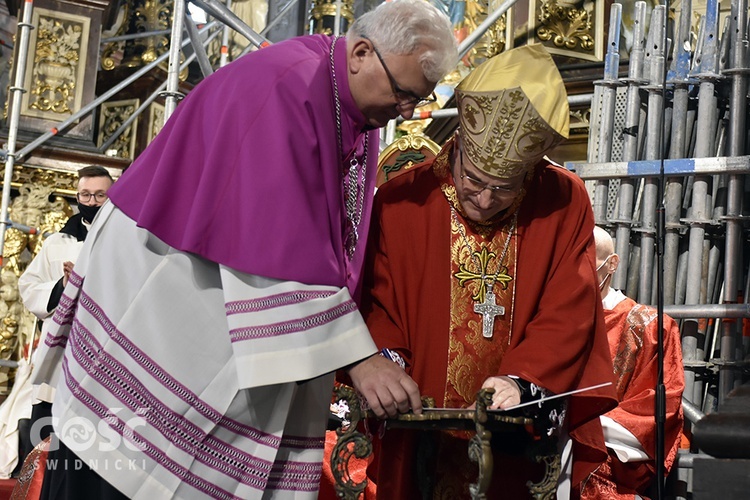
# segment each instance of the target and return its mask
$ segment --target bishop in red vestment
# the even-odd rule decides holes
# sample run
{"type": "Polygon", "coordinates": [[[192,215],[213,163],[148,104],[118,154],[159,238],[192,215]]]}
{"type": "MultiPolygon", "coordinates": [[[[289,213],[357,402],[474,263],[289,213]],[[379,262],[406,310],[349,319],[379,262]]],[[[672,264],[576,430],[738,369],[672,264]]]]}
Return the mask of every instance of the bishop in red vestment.
{"type": "MultiPolygon", "coordinates": [[[[611,236],[603,228],[595,227],[597,269],[604,309],[605,323],[614,365],[619,406],[601,417],[608,454],[607,460],[584,483],[581,497],[589,499],[626,499],[643,498],[655,479],[656,424],[655,419],[655,389],[657,381],[657,345],[658,335],[657,312],[654,308],[637,303],[620,292],[610,288],[610,281],[619,264],[619,257],[615,253],[611,236]]],[[[666,392],[665,447],[665,472],[669,471],[676,457],[683,425],[683,418],[681,402],[684,388],[684,376],[679,328],[672,318],[665,316],[663,321],[664,355],[664,383],[666,392]]]]}
{"type": "MultiPolygon", "coordinates": [[[[422,394],[435,398],[438,407],[469,408],[475,401],[477,392],[483,387],[495,389],[491,408],[504,409],[525,401],[614,381],[596,280],[592,209],[583,182],[572,173],[541,158],[567,134],[569,112],[563,82],[549,54],[539,46],[518,48],[494,57],[471,73],[457,88],[460,130],[435,159],[386,183],[376,195],[365,286],[363,313],[377,346],[404,359],[407,373],[418,383],[422,394]]],[[[467,498],[477,472],[467,454],[467,435],[455,432],[426,433],[388,429],[379,445],[377,486],[379,499],[467,498]]],[[[615,406],[613,385],[569,396],[557,419],[572,448],[573,469],[562,472],[574,488],[607,458],[599,416],[615,406]]],[[[526,482],[540,480],[538,467],[523,456],[523,444],[512,454],[494,453],[493,485],[487,498],[530,498],[526,482]]],[[[550,423],[549,432],[561,431],[550,423]]]]}

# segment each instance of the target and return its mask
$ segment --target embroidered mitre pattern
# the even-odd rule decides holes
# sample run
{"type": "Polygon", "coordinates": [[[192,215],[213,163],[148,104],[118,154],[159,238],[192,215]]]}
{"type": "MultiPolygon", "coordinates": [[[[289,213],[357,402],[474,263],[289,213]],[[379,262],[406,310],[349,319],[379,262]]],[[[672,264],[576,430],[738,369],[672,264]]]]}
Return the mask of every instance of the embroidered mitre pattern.
{"type": "Polygon", "coordinates": [[[481,92],[461,91],[457,93],[460,125],[464,131],[462,135],[466,152],[473,164],[487,174],[503,178],[515,176],[534,166],[548,150],[563,139],[539,114],[521,88],[515,88],[492,92],[481,92]]]}

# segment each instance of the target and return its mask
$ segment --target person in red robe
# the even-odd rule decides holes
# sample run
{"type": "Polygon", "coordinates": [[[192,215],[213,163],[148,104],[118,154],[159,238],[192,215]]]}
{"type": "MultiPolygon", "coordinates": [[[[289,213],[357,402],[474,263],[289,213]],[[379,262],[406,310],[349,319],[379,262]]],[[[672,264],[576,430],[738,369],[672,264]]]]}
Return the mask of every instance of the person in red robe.
{"type": "MultiPolygon", "coordinates": [[[[607,458],[599,416],[615,406],[612,368],[596,281],[592,207],[583,182],[572,173],[542,158],[548,151],[568,134],[569,112],[564,84],[550,55],[540,46],[525,46],[495,56],[471,72],[456,89],[460,129],[443,147],[437,157],[384,184],[376,194],[362,309],[374,341],[386,356],[375,356],[359,366],[400,360],[424,396],[434,397],[437,407],[471,408],[481,388],[494,388],[490,409],[506,409],[524,402],[597,386],[558,400],[560,413],[538,416],[558,422],[547,422],[548,432],[561,434],[560,446],[566,445],[557,498],[576,495],[576,486],[607,458]]],[[[467,455],[469,433],[386,429],[376,458],[378,498],[399,499],[430,498],[467,498],[478,471],[467,455]]],[[[531,498],[526,482],[540,480],[543,470],[524,454],[537,437],[520,428],[514,436],[502,435],[503,451],[494,452],[494,468],[488,498],[531,498]]],[[[407,397],[382,393],[382,400],[401,402],[400,411],[406,411],[407,397]]]]}
{"type": "MultiPolygon", "coordinates": [[[[588,499],[625,499],[644,498],[655,479],[655,451],[656,445],[655,394],[658,370],[657,346],[658,336],[657,312],[654,308],[636,303],[618,290],[610,288],[611,279],[619,264],[619,256],[615,254],[612,238],[606,230],[596,226],[594,230],[597,258],[597,270],[603,304],[605,321],[615,373],[617,395],[619,406],[601,417],[608,454],[607,460],[585,482],[582,489],[582,497],[588,499]]],[[[681,401],[684,388],[684,376],[679,328],[673,319],[665,315],[663,322],[664,356],[664,380],[666,399],[665,440],[665,472],[669,471],[677,455],[683,426],[683,418],[681,401]]]]}

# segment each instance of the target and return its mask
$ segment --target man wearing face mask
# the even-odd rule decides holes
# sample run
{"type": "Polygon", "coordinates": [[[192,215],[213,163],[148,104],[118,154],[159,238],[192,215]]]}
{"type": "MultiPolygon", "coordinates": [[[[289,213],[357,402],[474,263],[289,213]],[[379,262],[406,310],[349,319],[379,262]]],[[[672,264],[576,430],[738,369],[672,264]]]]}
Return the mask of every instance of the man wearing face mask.
{"type": "MultiPolygon", "coordinates": [[[[495,389],[490,409],[505,409],[531,400],[612,382],[612,371],[595,276],[592,208],[582,180],[563,168],[552,164],[543,157],[568,134],[569,112],[564,84],[553,60],[542,46],[524,46],[495,56],[469,74],[456,89],[460,129],[435,158],[385,183],[376,194],[362,313],[384,358],[399,361],[425,396],[433,397],[438,408],[471,408],[481,387],[495,389]]],[[[469,498],[469,485],[477,479],[477,468],[467,457],[468,437],[462,433],[424,433],[387,429],[378,454],[378,497],[394,499],[431,498],[469,498]]],[[[615,406],[612,385],[550,401],[559,403],[557,424],[573,460],[565,465],[558,498],[563,498],[607,457],[598,416],[615,406]]],[[[539,466],[523,456],[529,447],[502,442],[493,453],[494,468],[488,498],[530,499],[527,481],[540,481],[539,466]]],[[[513,437],[521,442],[529,436],[522,429],[513,437]]],[[[549,423],[552,410],[539,419],[549,423]]]]}
{"type": "MultiPolygon", "coordinates": [[[[597,259],[597,272],[611,354],[613,361],[619,407],[600,417],[608,453],[607,461],[594,472],[582,486],[582,499],[638,499],[646,492],[655,478],[656,423],[654,406],[657,377],[657,343],[658,335],[657,310],[637,303],[618,290],[610,288],[611,279],[619,264],[619,256],[614,253],[614,245],[610,233],[599,227],[594,228],[597,259]]],[[[664,315],[664,383],[666,391],[665,449],[665,471],[669,471],[677,454],[683,422],[681,403],[684,381],[679,327],[672,318],[664,315]]]]}
{"type": "MultiPolygon", "coordinates": [[[[24,306],[38,318],[43,321],[43,333],[47,330],[52,321],[53,314],[59,302],[71,271],[82,247],[92,222],[100,208],[108,199],[107,193],[114,181],[105,167],[91,165],[81,168],[78,172],[77,197],[79,213],[70,217],[62,229],[46,238],[39,253],[31,262],[18,281],[19,292],[24,306]]],[[[33,396],[35,400],[33,409],[32,422],[49,415],[54,393],[53,386],[42,384],[34,387],[33,396]]],[[[45,438],[49,433],[49,426],[41,431],[41,436],[32,436],[32,445],[36,444],[36,438],[45,438]]]]}

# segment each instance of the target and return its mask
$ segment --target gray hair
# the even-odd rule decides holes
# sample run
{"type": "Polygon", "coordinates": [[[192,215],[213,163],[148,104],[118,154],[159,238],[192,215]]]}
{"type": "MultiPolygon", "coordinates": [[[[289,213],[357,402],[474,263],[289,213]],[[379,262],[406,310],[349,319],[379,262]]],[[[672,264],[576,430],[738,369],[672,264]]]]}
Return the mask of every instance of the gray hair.
{"type": "Polygon", "coordinates": [[[373,10],[366,13],[357,19],[351,26],[347,34],[348,38],[358,37],[370,39],[382,53],[398,55],[409,55],[419,50],[423,51],[418,60],[426,79],[432,82],[438,82],[449,72],[454,69],[458,61],[457,44],[449,17],[425,0],[393,0],[381,4],[373,10]]]}

